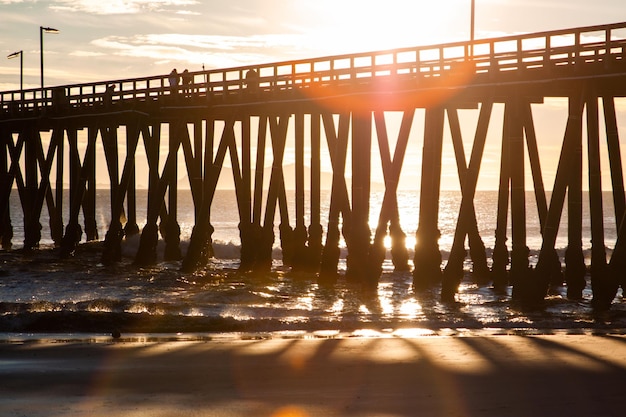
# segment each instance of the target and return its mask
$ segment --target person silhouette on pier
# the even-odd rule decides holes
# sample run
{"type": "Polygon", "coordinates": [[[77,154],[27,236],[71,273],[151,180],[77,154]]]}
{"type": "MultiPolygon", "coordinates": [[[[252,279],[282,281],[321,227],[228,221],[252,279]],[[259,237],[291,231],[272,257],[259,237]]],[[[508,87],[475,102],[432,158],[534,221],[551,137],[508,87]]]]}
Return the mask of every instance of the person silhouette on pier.
{"type": "Polygon", "coordinates": [[[193,80],[193,76],[189,74],[189,72],[186,68],[181,75],[183,91],[186,95],[187,94],[191,93],[191,85],[193,80]]]}
{"type": "Polygon", "coordinates": [[[171,93],[174,94],[178,92],[178,86],[180,79],[179,75],[175,67],[170,73],[168,79],[171,93]]]}
{"type": "Polygon", "coordinates": [[[250,94],[255,95],[258,93],[260,80],[259,79],[259,73],[255,69],[251,69],[246,72],[245,79],[246,88],[250,94]]]}
{"type": "Polygon", "coordinates": [[[115,85],[112,84],[107,86],[105,91],[103,95],[103,102],[104,106],[108,109],[112,106],[113,95],[115,90],[115,85]]]}

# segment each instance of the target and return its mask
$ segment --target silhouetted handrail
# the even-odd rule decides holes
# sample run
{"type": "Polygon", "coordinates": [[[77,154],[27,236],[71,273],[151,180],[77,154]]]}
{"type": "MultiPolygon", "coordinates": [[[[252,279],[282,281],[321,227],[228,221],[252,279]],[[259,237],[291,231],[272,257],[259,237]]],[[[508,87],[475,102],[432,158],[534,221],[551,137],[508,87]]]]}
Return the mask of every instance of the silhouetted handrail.
{"type": "Polygon", "coordinates": [[[358,82],[368,82],[390,76],[439,77],[459,63],[470,62],[476,74],[487,73],[493,74],[530,69],[546,69],[588,63],[623,61],[626,53],[626,22],[611,24],[477,40],[473,42],[458,42],[316,58],[204,71],[190,72],[191,84],[186,86],[170,87],[167,75],[89,83],[10,91],[0,93],[0,110],[8,110],[17,106],[25,111],[53,106],[58,99],[70,107],[92,106],[108,100],[112,103],[131,100],[151,101],[178,93],[191,97],[227,96],[243,92],[246,86],[246,73],[254,69],[258,74],[258,89],[264,92],[280,92],[310,87],[314,85],[347,84],[358,82]],[[114,91],[106,98],[107,86],[115,86],[114,91]]]}

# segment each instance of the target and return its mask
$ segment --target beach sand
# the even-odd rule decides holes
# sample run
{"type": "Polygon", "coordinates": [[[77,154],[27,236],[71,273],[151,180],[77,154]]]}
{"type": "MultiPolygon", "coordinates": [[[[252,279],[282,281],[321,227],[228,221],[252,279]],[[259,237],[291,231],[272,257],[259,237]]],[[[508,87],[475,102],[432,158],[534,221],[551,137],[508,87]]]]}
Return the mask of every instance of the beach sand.
{"type": "Polygon", "coordinates": [[[621,416],[626,414],[626,335],[557,334],[528,336],[500,335],[458,337],[436,336],[410,337],[348,337],[344,338],[276,337],[265,339],[232,338],[185,341],[155,341],[136,339],[105,340],[89,343],[82,341],[39,341],[0,343],[0,416],[261,416],[284,417],[321,416],[498,416],[621,416]]]}

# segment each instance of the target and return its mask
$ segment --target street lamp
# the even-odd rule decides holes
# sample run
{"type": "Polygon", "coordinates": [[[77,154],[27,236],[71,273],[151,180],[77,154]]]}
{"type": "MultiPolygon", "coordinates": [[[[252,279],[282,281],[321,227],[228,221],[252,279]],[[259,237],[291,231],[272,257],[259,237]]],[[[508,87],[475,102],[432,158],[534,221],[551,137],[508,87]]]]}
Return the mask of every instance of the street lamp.
{"type": "Polygon", "coordinates": [[[475,30],[475,0],[471,0],[471,10],[470,35],[470,39],[472,43],[474,42],[475,30]]]}
{"type": "Polygon", "coordinates": [[[43,42],[43,34],[44,32],[49,33],[53,33],[55,34],[59,32],[58,30],[50,27],[44,27],[40,26],[40,74],[42,94],[43,96],[44,84],[44,65],[43,42]]]}
{"type": "Polygon", "coordinates": [[[19,54],[20,58],[20,94],[22,93],[23,87],[23,51],[21,50],[8,55],[7,58],[10,59],[16,58],[19,54]]]}
{"type": "Polygon", "coordinates": [[[472,57],[474,54],[474,50],[475,30],[475,0],[471,0],[471,5],[470,32],[471,54],[472,57]]]}

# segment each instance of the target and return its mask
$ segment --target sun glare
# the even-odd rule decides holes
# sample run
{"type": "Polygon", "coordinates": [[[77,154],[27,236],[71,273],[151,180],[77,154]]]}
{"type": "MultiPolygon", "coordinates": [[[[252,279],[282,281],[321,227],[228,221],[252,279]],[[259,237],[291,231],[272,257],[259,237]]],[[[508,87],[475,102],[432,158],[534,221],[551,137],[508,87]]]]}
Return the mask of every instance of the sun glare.
{"type": "Polygon", "coordinates": [[[333,0],[322,0],[315,3],[317,7],[313,12],[316,17],[321,35],[317,34],[319,44],[338,49],[353,51],[363,51],[433,44],[469,38],[469,24],[470,0],[419,1],[405,0],[389,0],[384,2],[379,0],[347,0],[338,2],[333,0]],[[458,22],[468,20],[464,27],[458,22]]]}

